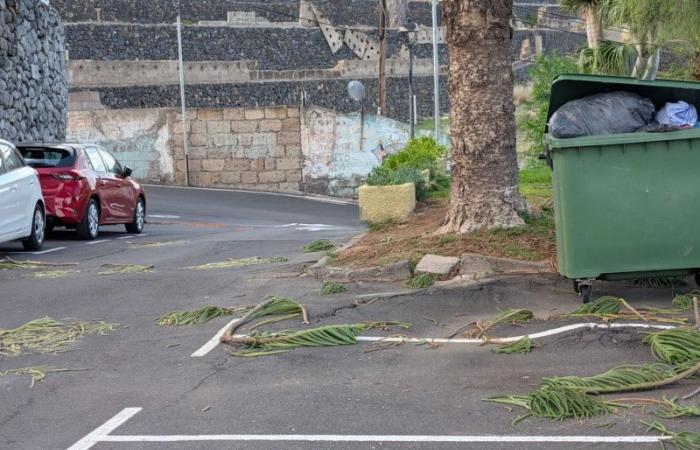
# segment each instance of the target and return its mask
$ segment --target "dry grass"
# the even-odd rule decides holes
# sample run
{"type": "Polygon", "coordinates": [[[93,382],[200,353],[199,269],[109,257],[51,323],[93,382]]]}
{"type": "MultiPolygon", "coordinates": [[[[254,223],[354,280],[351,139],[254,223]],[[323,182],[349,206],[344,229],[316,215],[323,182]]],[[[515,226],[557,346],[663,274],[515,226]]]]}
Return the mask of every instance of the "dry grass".
{"type": "Polygon", "coordinates": [[[448,256],[460,256],[464,253],[477,253],[486,255],[532,261],[546,260],[552,258],[556,253],[553,221],[550,210],[545,209],[540,219],[528,220],[527,226],[509,230],[481,231],[464,235],[436,236],[432,234],[440,225],[446,215],[447,199],[435,199],[422,204],[418,207],[410,222],[403,224],[391,224],[382,229],[370,230],[367,235],[351,248],[339,253],[335,259],[334,266],[361,267],[380,266],[403,260],[417,260],[427,253],[448,256]]]}

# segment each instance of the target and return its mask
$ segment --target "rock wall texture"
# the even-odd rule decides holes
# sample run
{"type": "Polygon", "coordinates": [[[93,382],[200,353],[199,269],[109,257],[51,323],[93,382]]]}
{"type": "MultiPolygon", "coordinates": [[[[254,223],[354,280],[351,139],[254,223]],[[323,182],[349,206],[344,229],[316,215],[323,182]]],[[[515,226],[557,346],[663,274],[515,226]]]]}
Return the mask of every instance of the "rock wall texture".
{"type": "Polygon", "coordinates": [[[55,10],[39,0],[0,0],[0,137],[15,142],[40,141],[59,141],[65,138],[67,102],[67,77],[65,68],[64,33],[59,16],[55,10]]]}
{"type": "MultiPolygon", "coordinates": [[[[347,95],[347,80],[293,81],[258,83],[187,85],[186,90],[187,105],[196,108],[254,107],[304,104],[318,106],[342,112],[351,112],[360,110],[360,105],[347,95]]],[[[177,107],[180,103],[179,87],[175,85],[168,86],[145,86],[114,88],[91,88],[90,91],[99,92],[102,104],[110,109],[177,107]]],[[[409,115],[408,80],[404,78],[387,78],[387,109],[386,113],[389,117],[407,122],[409,115]]],[[[428,77],[414,78],[414,93],[417,97],[418,117],[432,117],[433,105],[432,78],[428,77]]],[[[376,112],[377,86],[377,79],[365,79],[366,94],[365,109],[368,113],[376,112]]],[[[445,113],[449,112],[449,99],[447,89],[447,79],[441,81],[441,110],[445,113]]]]}

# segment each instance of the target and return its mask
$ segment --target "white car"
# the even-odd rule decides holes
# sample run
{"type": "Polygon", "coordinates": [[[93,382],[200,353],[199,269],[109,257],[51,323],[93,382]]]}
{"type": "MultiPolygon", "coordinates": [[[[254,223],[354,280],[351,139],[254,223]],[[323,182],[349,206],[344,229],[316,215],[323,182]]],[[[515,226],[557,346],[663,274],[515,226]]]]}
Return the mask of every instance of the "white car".
{"type": "Polygon", "coordinates": [[[14,145],[4,140],[0,140],[0,242],[21,239],[25,249],[35,251],[40,249],[43,243],[45,234],[45,210],[42,192],[37,172],[26,164],[14,145]]]}

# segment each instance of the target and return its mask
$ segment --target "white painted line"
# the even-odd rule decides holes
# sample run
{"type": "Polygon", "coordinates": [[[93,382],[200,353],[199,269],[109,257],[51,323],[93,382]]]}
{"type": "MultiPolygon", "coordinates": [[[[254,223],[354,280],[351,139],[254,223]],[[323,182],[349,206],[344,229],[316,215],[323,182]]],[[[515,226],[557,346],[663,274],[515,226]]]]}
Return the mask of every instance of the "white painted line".
{"type": "Polygon", "coordinates": [[[631,443],[657,443],[672,438],[668,436],[599,436],[585,435],[553,436],[537,435],[533,436],[523,435],[310,435],[260,434],[256,435],[244,434],[198,435],[109,435],[143,409],[141,408],[126,408],[66,450],[87,450],[100,442],[122,442],[126,443],[141,442],[197,442],[210,441],[249,442],[253,441],[262,442],[351,442],[356,443],[377,442],[462,443],[631,443]]]}
{"type": "Polygon", "coordinates": [[[277,435],[242,435],[137,435],[105,436],[99,440],[103,442],[180,442],[219,441],[248,442],[252,441],[265,442],[316,442],[391,443],[406,442],[429,443],[575,443],[658,443],[671,437],[651,436],[603,436],[581,435],[559,436],[537,436],[515,435],[508,436],[490,435],[386,435],[277,435]]]}
{"type": "Polygon", "coordinates": [[[36,252],[32,253],[35,255],[39,255],[46,254],[62,250],[66,249],[66,247],[57,247],[55,248],[49,249],[41,251],[36,252]]]}
{"type": "Polygon", "coordinates": [[[167,219],[179,219],[182,217],[177,215],[157,214],[148,214],[148,217],[152,218],[167,219]]]}
{"type": "Polygon", "coordinates": [[[88,245],[93,245],[102,243],[107,242],[109,241],[107,240],[94,240],[96,241],[92,241],[85,243],[88,245]]]}
{"type": "MultiPolygon", "coordinates": [[[[637,323],[618,323],[608,324],[586,323],[565,326],[536,333],[525,335],[503,338],[489,338],[488,342],[496,344],[515,342],[527,336],[531,339],[547,337],[581,329],[610,329],[631,328],[658,329],[662,330],[675,329],[675,326],[645,324],[637,323]]],[[[412,338],[390,337],[367,337],[359,336],[356,341],[371,342],[378,342],[376,341],[389,342],[427,343],[446,344],[482,344],[486,341],[483,339],[466,339],[454,338],[450,339],[436,338],[412,338]]]]}
{"type": "Polygon", "coordinates": [[[58,247],[50,249],[36,252],[25,252],[27,251],[19,252],[0,252],[0,253],[9,254],[21,254],[30,255],[28,254],[35,255],[41,255],[50,253],[66,249],[66,247],[58,247]]]}
{"type": "Polygon", "coordinates": [[[219,345],[221,336],[225,333],[227,329],[242,319],[238,318],[232,320],[225,326],[213,337],[198,350],[191,354],[191,357],[202,357],[206,355],[219,345]]]}
{"type": "MultiPolygon", "coordinates": [[[[658,325],[638,323],[623,323],[601,324],[592,322],[569,325],[526,335],[498,338],[489,338],[488,343],[499,344],[515,342],[527,336],[531,339],[547,337],[581,329],[611,329],[634,328],[667,330],[676,328],[675,326],[665,325],[658,325]]],[[[442,344],[473,344],[482,345],[486,341],[482,339],[446,338],[418,338],[359,336],[356,338],[358,342],[375,342],[379,341],[386,342],[425,343],[442,344]]],[[[220,337],[225,333],[226,329],[241,319],[234,319],[222,329],[203,346],[191,355],[191,357],[201,357],[206,355],[218,346],[220,337]]],[[[242,338],[248,337],[246,335],[235,335],[235,337],[242,338]]]]}
{"type": "Polygon", "coordinates": [[[70,447],[66,450],[85,450],[89,449],[99,442],[107,438],[110,433],[133,417],[135,415],[143,409],[141,408],[125,408],[120,412],[70,447]]]}
{"type": "Polygon", "coordinates": [[[116,240],[122,240],[132,238],[138,236],[136,235],[127,235],[129,236],[124,236],[116,238],[116,240]]]}

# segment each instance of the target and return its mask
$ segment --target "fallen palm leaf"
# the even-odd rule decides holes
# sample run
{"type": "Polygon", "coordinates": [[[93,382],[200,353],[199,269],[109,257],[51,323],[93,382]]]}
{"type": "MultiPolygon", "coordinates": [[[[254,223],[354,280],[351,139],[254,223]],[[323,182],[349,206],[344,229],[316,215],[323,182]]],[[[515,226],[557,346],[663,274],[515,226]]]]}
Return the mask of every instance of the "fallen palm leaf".
{"type": "Polygon", "coordinates": [[[105,334],[113,330],[116,325],[102,321],[63,323],[49,317],[43,317],[26,323],[14,329],[0,329],[0,356],[17,356],[27,352],[46,353],[53,353],[63,351],[72,343],[84,335],[97,334],[105,334]]]}
{"type": "Polygon", "coordinates": [[[578,388],[586,391],[609,389],[623,389],[629,386],[642,383],[661,381],[675,375],[674,369],[665,365],[659,364],[650,364],[646,365],[624,365],[613,368],[604,373],[588,377],[571,376],[544,378],[541,385],[546,386],[558,386],[574,388],[578,388]]]}
{"type": "Polygon", "coordinates": [[[49,267],[58,267],[75,266],[79,263],[54,263],[38,261],[18,261],[8,257],[0,259],[0,270],[8,269],[9,270],[34,269],[49,267]]]}
{"type": "Polygon", "coordinates": [[[121,264],[104,264],[101,266],[105,269],[99,272],[98,271],[98,275],[119,275],[133,273],[146,273],[150,272],[154,269],[154,265],[121,264]]]}
{"type": "Polygon", "coordinates": [[[693,297],[700,297],[700,292],[694,291],[689,294],[681,294],[676,296],[672,301],[673,306],[679,310],[685,311],[687,310],[691,310],[693,306],[693,297]]]}
{"type": "Polygon", "coordinates": [[[223,268],[235,268],[256,265],[270,264],[286,262],[289,260],[283,257],[262,258],[258,257],[250,257],[252,258],[233,259],[229,259],[225,261],[188,267],[188,269],[197,270],[222,269],[223,268]]]}
{"type": "Polygon", "coordinates": [[[363,352],[367,353],[392,349],[401,346],[406,342],[404,340],[407,336],[403,334],[393,334],[395,335],[388,336],[386,340],[382,340],[376,341],[368,345],[363,348],[363,352]]]}
{"type": "Polygon", "coordinates": [[[292,299],[278,296],[270,296],[253,308],[248,310],[241,318],[229,327],[219,340],[223,343],[230,342],[233,338],[235,330],[255,319],[260,317],[272,315],[283,315],[300,314],[304,323],[309,324],[306,310],[303,306],[292,299]]]}
{"type": "Polygon", "coordinates": [[[80,272],[73,270],[49,270],[45,271],[34,272],[30,275],[35,278],[43,278],[54,279],[61,278],[80,272]]]}
{"type": "Polygon", "coordinates": [[[341,283],[335,282],[325,282],[319,292],[322,295],[331,295],[341,293],[346,291],[347,289],[345,285],[341,283]]]}
{"type": "Polygon", "coordinates": [[[204,307],[190,311],[174,311],[164,315],[157,319],[157,324],[161,326],[183,326],[202,325],[218,317],[229,316],[245,311],[250,308],[243,307],[235,308],[225,308],[214,306],[206,306],[204,307]]]}
{"type": "Polygon", "coordinates": [[[648,427],[647,431],[656,431],[661,433],[662,437],[669,437],[669,439],[661,441],[663,443],[670,443],[680,450],[696,450],[700,449],[700,433],[694,432],[673,432],[666,428],[662,423],[658,422],[650,423],[642,421],[642,423],[648,427]]]}
{"type": "Polygon", "coordinates": [[[517,341],[500,345],[492,349],[492,352],[502,354],[526,354],[530,352],[533,346],[536,346],[527,335],[517,341]]]}
{"type": "Polygon", "coordinates": [[[683,285],[686,283],[681,278],[675,277],[642,277],[644,278],[635,279],[634,282],[636,285],[641,286],[653,288],[659,288],[678,287],[683,285]]]}
{"type": "Polygon", "coordinates": [[[581,420],[613,412],[615,407],[620,405],[605,401],[587,394],[579,389],[561,386],[541,386],[528,395],[522,396],[515,395],[487,398],[485,401],[527,408],[532,416],[561,421],[570,418],[581,420]]]}
{"type": "Polygon", "coordinates": [[[52,366],[37,366],[35,367],[27,367],[9,370],[0,372],[0,377],[11,375],[27,375],[31,376],[31,383],[30,387],[33,387],[37,383],[43,381],[49,373],[78,371],[81,370],[88,370],[86,369],[71,369],[59,368],[52,366]]]}
{"type": "Polygon", "coordinates": [[[337,246],[328,239],[319,239],[321,240],[316,240],[310,243],[303,246],[302,249],[303,253],[311,253],[325,251],[334,250],[337,246]]]}
{"type": "Polygon", "coordinates": [[[253,330],[260,327],[271,324],[293,319],[301,316],[301,313],[294,313],[286,315],[276,317],[261,321],[252,326],[249,327],[249,330],[253,330]]]}
{"type": "Polygon", "coordinates": [[[318,347],[348,345],[353,345],[357,343],[357,336],[362,332],[374,328],[384,329],[397,326],[404,328],[411,325],[403,322],[368,322],[354,324],[332,325],[298,331],[256,332],[248,336],[233,336],[227,343],[243,347],[239,350],[228,352],[234,356],[242,356],[246,357],[267,355],[281,353],[304,347],[318,347]]]}
{"type": "Polygon", "coordinates": [[[683,417],[700,417],[700,404],[693,406],[680,404],[676,398],[668,399],[664,397],[659,408],[654,411],[654,414],[662,418],[669,419],[683,417]]]}
{"type": "Polygon", "coordinates": [[[583,304],[569,315],[570,317],[591,315],[608,314],[618,314],[623,307],[621,298],[609,296],[603,296],[592,302],[587,304],[583,304]]]}
{"type": "Polygon", "coordinates": [[[660,361],[671,364],[680,364],[697,360],[700,360],[700,332],[689,329],[671,329],[659,332],[651,333],[645,338],[643,342],[650,345],[653,356],[660,361]]]}
{"type": "Polygon", "coordinates": [[[409,279],[407,283],[408,287],[417,289],[424,288],[428,287],[434,284],[435,280],[434,276],[430,274],[419,274],[409,279]]]}
{"type": "Polygon", "coordinates": [[[471,338],[483,336],[486,331],[501,323],[514,323],[512,324],[528,322],[534,318],[532,311],[521,309],[510,309],[510,308],[500,312],[493,318],[489,320],[477,322],[473,328],[467,332],[467,336],[471,338]]]}

